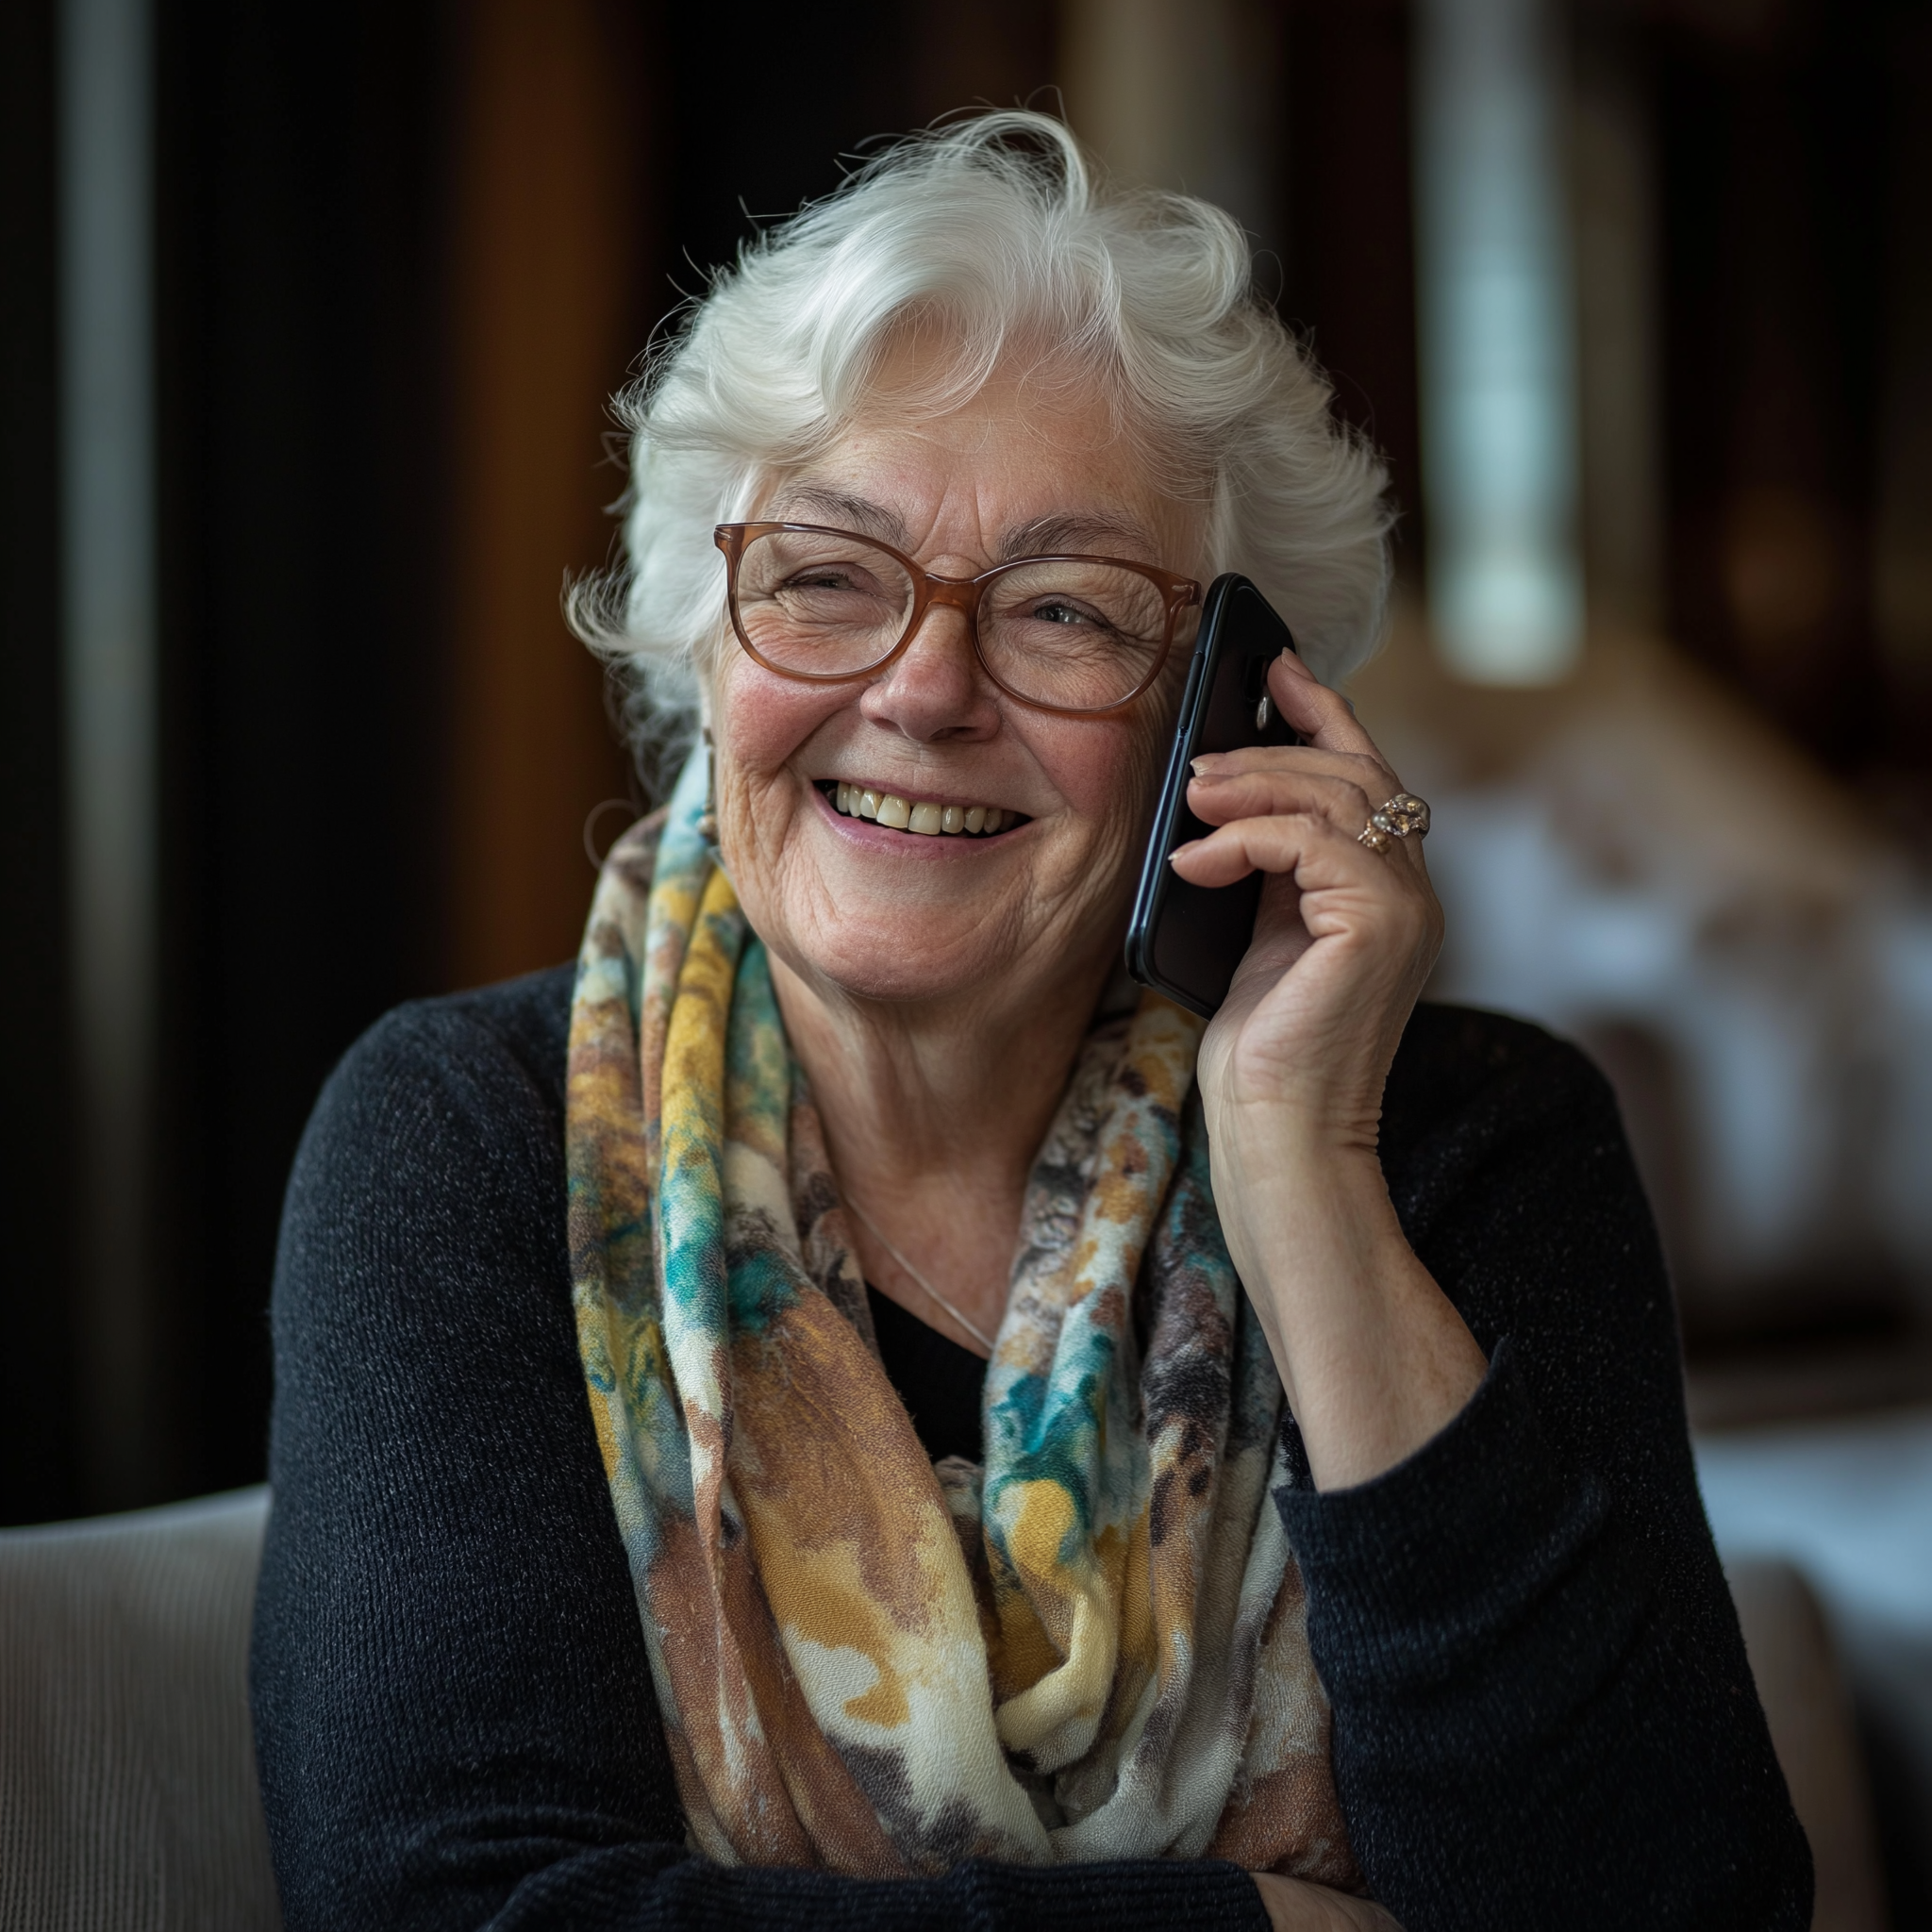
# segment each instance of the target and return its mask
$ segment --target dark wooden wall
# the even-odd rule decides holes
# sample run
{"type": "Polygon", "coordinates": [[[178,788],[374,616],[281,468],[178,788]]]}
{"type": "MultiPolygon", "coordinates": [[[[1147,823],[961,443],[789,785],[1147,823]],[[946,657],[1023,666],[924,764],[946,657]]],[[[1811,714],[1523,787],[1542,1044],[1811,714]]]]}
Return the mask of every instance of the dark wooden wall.
{"type": "Polygon", "coordinates": [[[351,1038],[391,1003],[436,988],[441,975],[442,590],[437,572],[445,492],[439,332],[447,79],[433,11],[407,5],[261,8],[234,0],[175,0],[158,8],[157,224],[162,698],[163,1067],[157,1137],[164,1435],[156,1447],[155,1488],[189,1494],[258,1478],[268,1389],[266,1291],[287,1165],[321,1080],[351,1038]]]}
{"type": "Polygon", "coordinates": [[[1784,6],[1727,7],[1680,0],[1652,8],[1644,40],[1660,179],[1670,625],[1674,636],[1825,761],[1850,777],[1932,766],[1924,684],[1881,652],[1874,608],[1875,524],[1895,287],[1932,246],[1932,181],[1906,179],[1915,124],[1930,114],[1924,8],[1873,0],[1791,0],[1784,6]]]}
{"type": "Polygon", "coordinates": [[[82,1190],[69,1116],[58,583],[54,36],[53,0],[16,0],[0,10],[0,1524],[63,1515],[77,1502],[71,1387],[74,1366],[68,1325],[66,1238],[82,1190]]]}
{"type": "MultiPolygon", "coordinates": [[[[595,671],[564,634],[556,603],[563,574],[605,559],[621,475],[605,458],[603,404],[658,320],[755,228],[837,183],[843,155],[964,103],[1052,96],[1056,14],[1051,0],[859,0],[812,16],[840,44],[800,85],[797,6],[745,0],[727,15],[645,0],[349,0],[333,9],[158,0],[165,1061],[157,1128],[165,1333],[155,1493],[193,1493],[258,1475],[268,1386],[264,1313],[283,1178],[320,1081],[354,1036],[394,1001],[567,958],[591,881],[581,839],[588,808],[628,786],[595,671]]],[[[1912,811],[1932,753],[1932,666],[1883,643],[1871,598],[1877,484],[1926,259],[1932,39],[1905,0],[1630,0],[1658,160],[1672,622],[1676,638],[1848,774],[1912,811]]],[[[94,1507],[75,1478],[71,1392],[86,1354],[70,1324],[64,1235],[87,1199],[68,1104],[60,811],[51,0],[0,8],[0,1008],[8,1014],[0,1156],[0,1521],[94,1507]]],[[[1339,406],[1387,449],[1404,508],[1403,570],[1423,570],[1403,0],[1281,0],[1279,301],[1337,378],[1339,406]]]]}
{"type": "Polygon", "coordinates": [[[1337,408],[1384,451],[1401,512],[1396,536],[1397,569],[1413,586],[1424,563],[1411,189],[1409,25],[1407,0],[1291,0],[1285,10],[1284,73],[1279,82],[1287,119],[1285,178],[1276,200],[1285,210],[1280,312],[1305,338],[1335,385],[1337,408]]]}
{"type": "Polygon", "coordinates": [[[798,8],[749,0],[729,16],[637,0],[352,0],[333,9],[158,0],[156,225],[161,586],[163,1061],[156,1124],[157,1430],[141,1495],[91,1495],[75,1471],[74,1393],[87,1341],[75,1332],[64,1236],[87,1191],[69,1111],[60,796],[54,46],[51,0],[0,8],[0,885],[8,910],[0,993],[8,1017],[0,1175],[0,1523],[37,1520],[258,1480],[270,1385],[265,1312],[282,1188],[305,1118],[329,1068],[363,1027],[398,1000],[548,965],[574,953],[592,876],[582,851],[586,812],[631,785],[596,668],[564,630],[558,605],[564,574],[606,560],[622,475],[608,458],[606,404],[658,321],[767,218],[837,184],[843,155],[974,98],[1010,102],[1051,82],[1053,34],[1047,0],[979,0],[940,12],[884,0],[817,11],[846,48],[798,84],[798,8]]]}

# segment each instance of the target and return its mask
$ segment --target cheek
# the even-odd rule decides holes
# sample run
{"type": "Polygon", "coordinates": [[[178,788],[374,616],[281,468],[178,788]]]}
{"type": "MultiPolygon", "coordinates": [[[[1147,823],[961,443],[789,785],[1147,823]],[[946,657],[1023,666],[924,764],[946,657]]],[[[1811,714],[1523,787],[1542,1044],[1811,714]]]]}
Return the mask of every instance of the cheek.
{"type": "Polygon", "coordinates": [[[1178,665],[1171,661],[1160,682],[1144,697],[1128,719],[1130,742],[1124,754],[1123,790],[1131,795],[1136,824],[1143,828],[1150,820],[1169,758],[1186,675],[1185,659],[1178,665]]]}
{"type": "Polygon", "coordinates": [[[1116,810],[1132,818],[1151,811],[1170,751],[1182,686],[1170,667],[1169,674],[1121,719],[1110,724],[1106,750],[1104,781],[1108,798],[1116,810]]]}
{"type": "Polygon", "coordinates": [[[1125,719],[1103,724],[1062,726],[1051,742],[1040,745],[1040,758],[1077,821],[1090,828],[1099,842],[1129,841],[1141,831],[1149,816],[1163,767],[1170,730],[1159,708],[1137,709],[1125,719]]]}
{"type": "Polygon", "coordinates": [[[853,701],[851,691],[843,687],[816,687],[778,677],[743,658],[741,652],[726,662],[714,688],[714,729],[730,762],[750,780],[776,773],[825,721],[853,701]]]}

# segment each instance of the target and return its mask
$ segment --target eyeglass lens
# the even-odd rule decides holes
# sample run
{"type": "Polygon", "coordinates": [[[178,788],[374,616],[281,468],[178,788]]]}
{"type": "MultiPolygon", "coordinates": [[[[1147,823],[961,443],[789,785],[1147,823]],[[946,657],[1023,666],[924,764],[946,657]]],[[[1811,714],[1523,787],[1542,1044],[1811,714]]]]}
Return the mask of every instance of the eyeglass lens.
{"type": "MultiPolygon", "coordinates": [[[[1137,572],[1115,565],[1076,560],[1029,562],[1002,573],[985,586],[978,611],[978,645],[990,671],[1014,695],[1066,709],[1101,708],[1141,689],[1160,658],[1167,629],[1167,606],[1159,587],[1137,572]]],[[[738,570],[738,621],[756,653],[777,669],[827,676],[861,673],[888,657],[904,637],[915,602],[915,581],[896,558],[852,536],[830,532],[786,530],[765,533],[746,544],[738,570]]]]}

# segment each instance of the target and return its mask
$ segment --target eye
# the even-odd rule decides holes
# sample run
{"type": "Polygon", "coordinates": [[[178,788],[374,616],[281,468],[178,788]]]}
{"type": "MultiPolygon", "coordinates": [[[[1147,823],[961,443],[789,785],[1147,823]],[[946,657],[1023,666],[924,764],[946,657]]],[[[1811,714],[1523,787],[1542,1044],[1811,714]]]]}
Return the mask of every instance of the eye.
{"type": "Polygon", "coordinates": [[[1035,621],[1065,626],[1095,625],[1102,628],[1110,628],[1102,617],[1064,598],[1048,598],[1036,603],[1028,614],[1035,621]]]}
{"type": "Polygon", "coordinates": [[[795,608],[827,610],[849,607],[856,602],[865,606],[892,600],[895,591],[861,562],[834,559],[805,564],[791,571],[768,594],[795,608]]]}

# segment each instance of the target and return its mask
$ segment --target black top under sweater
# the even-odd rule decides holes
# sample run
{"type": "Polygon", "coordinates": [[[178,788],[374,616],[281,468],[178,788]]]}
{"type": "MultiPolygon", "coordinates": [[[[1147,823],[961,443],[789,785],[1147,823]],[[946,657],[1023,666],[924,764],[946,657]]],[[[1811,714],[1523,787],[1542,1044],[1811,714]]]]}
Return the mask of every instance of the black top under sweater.
{"type": "MultiPolygon", "coordinates": [[[[564,1084],[569,970],[392,1012],[349,1054],[320,1097],[290,1182],[274,1298],[273,1500],[254,1630],[252,1686],[262,1789],[288,1932],[363,1927],[616,1932],[616,1928],[1208,1928],[1267,1932],[1250,1878],[1226,1863],[1167,1861],[1032,1869],[971,1862],[940,1878],[861,1882],[794,1869],[722,1869],[688,1849],[629,1576],[591,1429],[572,1321],[564,1218],[564,1084]]],[[[1580,1055],[1524,1024],[1427,1006],[1411,1019],[1387,1089],[1381,1156],[1405,1231],[1491,1360],[1464,1412],[1404,1463],[1357,1489],[1276,1496],[1306,1579],[1312,1654],[1334,1707],[1334,1773],[1357,1858],[1374,1891],[1410,1931],[1807,1927],[1811,1866],[1771,1747],[1692,1476],[1671,1293],[1608,1088],[1580,1055]]],[[[887,1358],[934,1446],[949,1436],[937,1372],[926,1386],[889,1316],[887,1358]]]]}
{"type": "Polygon", "coordinates": [[[906,1406],[923,1447],[934,1462],[954,1455],[979,1461],[982,1445],[980,1413],[986,1361],[867,1285],[867,1291],[882,1367],[906,1406]]]}

